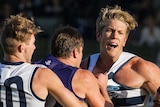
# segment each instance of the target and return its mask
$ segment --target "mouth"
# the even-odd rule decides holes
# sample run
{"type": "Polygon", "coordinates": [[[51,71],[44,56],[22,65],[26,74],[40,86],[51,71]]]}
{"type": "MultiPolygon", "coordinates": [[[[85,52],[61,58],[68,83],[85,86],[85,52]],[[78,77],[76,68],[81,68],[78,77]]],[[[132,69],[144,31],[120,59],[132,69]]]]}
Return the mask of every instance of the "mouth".
{"type": "Polygon", "coordinates": [[[118,44],[114,43],[109,43],[108,46],[112,48],[114,48],[118,47],[118,44]]]}

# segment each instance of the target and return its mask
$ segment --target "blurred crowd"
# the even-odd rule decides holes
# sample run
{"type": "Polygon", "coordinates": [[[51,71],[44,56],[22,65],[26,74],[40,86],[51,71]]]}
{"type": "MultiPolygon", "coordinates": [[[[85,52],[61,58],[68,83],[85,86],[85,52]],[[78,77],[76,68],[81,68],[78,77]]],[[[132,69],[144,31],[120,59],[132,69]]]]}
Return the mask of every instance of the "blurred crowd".
{"type": "Polygon", "coordinates": [[[68,24],[77,27],[81,32],[84,36],[85,39],[91,39],[95,38],[95,22],[99,12],[100,8],[105,6],[108,5],[112,6],[116,4],[121,6],[124,10],[128,10],[129,12],[135,16],[138,22],[138,26],[135,31],[132,31],[129,37],[128,45],[125,48],[126,50],[134,52],[134,53],[139,55],[144,58],[156,63],[156,64],[160,64],[160,0],[0,0],[0,32],[3,24],[3,20],[7,17],[12,14],[23,13],[27,16],[33,16],[39,18],[39,17],[48,18],[55,18],[59,19],[60,18],[64,20],[60,23],[63,24],[68,24]]]}

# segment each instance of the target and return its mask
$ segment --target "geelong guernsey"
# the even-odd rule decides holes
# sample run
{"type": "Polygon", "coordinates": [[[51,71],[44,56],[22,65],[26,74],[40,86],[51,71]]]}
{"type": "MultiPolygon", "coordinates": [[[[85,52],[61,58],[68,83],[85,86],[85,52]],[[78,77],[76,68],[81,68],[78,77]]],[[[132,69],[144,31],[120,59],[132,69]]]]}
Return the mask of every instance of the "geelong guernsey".
{"type": "MultiPolygon", "coordinates": [[[[107,90],[111,99],[114,104],[115,107],[147,107],[149,98],[149,94],[146,90],[138,88],[139,89],[135,88],[128,87],[122,84],[118,83],[118,81],[114,80],[114,77],[119,70],[120,69],[132,58],[136,55],[130,53],[124,52],[123,51],[119,58],[112,66],[109,70],[107,74],[108,76],[108,83],[107,90]]],[[[89,57],[89,61],[88,70],[93,71],[94,67],[95,66],[100,54],[98,53],[96,54],[94,54],[89,57]]]]}
{"type": "Polygon", "coordinates": [[[46,100],[41,99],[35,95],[31,88],[32,82],[33,77],[38,67],[37,65],[32,65],[28,63],[19,62],[17,63],[1,62],[3,63],[0,63],[0,99],[1,107],[44,107],[45,101],[46,100]]]}

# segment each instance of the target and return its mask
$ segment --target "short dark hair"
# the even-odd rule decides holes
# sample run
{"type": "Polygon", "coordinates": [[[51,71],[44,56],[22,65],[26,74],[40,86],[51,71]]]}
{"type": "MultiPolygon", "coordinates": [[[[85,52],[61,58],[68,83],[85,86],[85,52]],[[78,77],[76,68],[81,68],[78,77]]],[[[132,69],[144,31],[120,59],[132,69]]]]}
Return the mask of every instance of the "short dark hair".
{"type": "Polygon", "coordinates": [[[51,44],[51,49],[52,55],[54,55],[56,57],[61,57],[65,58],[70,56],[70,55],[73,50],[73,49],[78,48],[82,46],[82,47],[84,46],[84,42],[83,37],[79,31],[77,31],[79,30],[75,28],[67,25],[68,26],[62,26],[57,29],[56,30],[53,35],[52,41],[51,44]]]}

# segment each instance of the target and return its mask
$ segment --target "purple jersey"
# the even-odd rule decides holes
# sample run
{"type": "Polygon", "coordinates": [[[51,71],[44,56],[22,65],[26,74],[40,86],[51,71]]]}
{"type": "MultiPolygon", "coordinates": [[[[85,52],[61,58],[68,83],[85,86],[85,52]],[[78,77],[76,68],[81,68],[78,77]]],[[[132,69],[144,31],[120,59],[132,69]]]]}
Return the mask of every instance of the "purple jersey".
{"type": "MultiPolygon", "coordinates": [[[[76,97],[81,100],[84,100],[84,98],[81,98],[77,96],[74,92],[72,88],[72,79],[75,73],[78,69],[77,67],[73,67],[65,64],[59,61],[58,59],[51,55],[49,55],[43,59],[39,61],[35,62],[35,64],[42,64],[46,66],[52,70],[52,71],[56,73],[61,80],[65,87],[67,88],[72,92],[73,92],[76,97]]],[[[57,105],[56,107],[58,107],[57,105]]]]}

